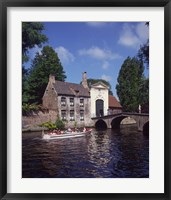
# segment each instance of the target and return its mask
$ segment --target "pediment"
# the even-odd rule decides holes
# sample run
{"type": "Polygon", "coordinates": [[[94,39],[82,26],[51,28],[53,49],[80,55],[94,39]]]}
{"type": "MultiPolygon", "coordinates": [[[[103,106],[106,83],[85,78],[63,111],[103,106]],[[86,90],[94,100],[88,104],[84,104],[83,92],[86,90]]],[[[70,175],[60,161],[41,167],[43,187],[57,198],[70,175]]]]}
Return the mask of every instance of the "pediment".
{"type": "Polygon", "coordinates": [[[91,85],[92,88],[101,89],[109,89],[107,85],[100,81],[101,82],[94,83],[96,84],[91,85]]]}

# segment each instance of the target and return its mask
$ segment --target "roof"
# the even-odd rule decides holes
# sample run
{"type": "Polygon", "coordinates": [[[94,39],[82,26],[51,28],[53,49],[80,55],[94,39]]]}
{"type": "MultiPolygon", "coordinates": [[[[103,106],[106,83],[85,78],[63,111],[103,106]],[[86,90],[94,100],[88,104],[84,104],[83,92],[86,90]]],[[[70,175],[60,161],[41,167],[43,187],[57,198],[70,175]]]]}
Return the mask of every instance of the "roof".
{"type": "Polygon", "coordinates": [[[77,96],[90,97],[90,95],[89,90],[83,87],[83,85],[79,84],[72,83],[59,81],[55,81],[54,86],[54,87],[56,91],[59,95],[66,95],[77,96]]]}
{"type": "Polygon", "coordinates": [[[122,108],[122,107],[115,97],[111,95],[109,95],[109,108],[122,108]]]}

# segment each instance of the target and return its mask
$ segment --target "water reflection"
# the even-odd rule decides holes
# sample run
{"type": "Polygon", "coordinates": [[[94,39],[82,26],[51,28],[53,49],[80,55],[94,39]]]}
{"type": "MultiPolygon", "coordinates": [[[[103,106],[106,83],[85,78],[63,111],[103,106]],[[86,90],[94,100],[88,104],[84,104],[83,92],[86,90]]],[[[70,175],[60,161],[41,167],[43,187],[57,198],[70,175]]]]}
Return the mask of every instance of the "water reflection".
{"type": "Polygon", "coordinates": [[[22,174],[24,178],[39,178],[37,177],[48,178],[94,178],[102,177],[107,178],[124,178],[149,177],[149,139],[140,132],[137,132],[136,128],[132,127],[128,128],[123,128],[117,131],[110,130],[102,131],[94,131],[91,136],[76,138],[46,141],[41,140],[41,133],[27,133],[23,134],[22,169],[22,174]]]}

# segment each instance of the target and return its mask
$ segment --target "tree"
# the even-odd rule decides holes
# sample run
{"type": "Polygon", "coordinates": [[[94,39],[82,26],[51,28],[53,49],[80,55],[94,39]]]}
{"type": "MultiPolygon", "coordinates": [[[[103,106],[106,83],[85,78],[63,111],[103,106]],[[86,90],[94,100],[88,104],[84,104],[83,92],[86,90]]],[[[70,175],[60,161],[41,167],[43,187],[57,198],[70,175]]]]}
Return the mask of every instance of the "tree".
{"type": "MultiPolygon", "coordinates": [[[[147,42],[141,46],[140,47],[139,51],[138,52],[138,57],[143,63],[147,65],[147,69],[149,66],[149,40],[147,40],[147,42]]],[[[149,22],[147,22],[146,21],[145,26],[149,27],[149,22]]]]}
{"type": "Polygon", "coordinates": [[[140,91],[139,100],[141,107],[141,111],[144,113],[149,113],[149,79],[144,78],[144,80],[143,78],[140,86],[140,91]]]}
{"type": "Polygon", "coordinates": [[[143,63],[147,65],[148,68],[149,66],[149,40],[142,46],[141,46],[138,52],[138,57],[143,63]]]}
{"type": "Polygon", "coordinates": [[[111,86],[109,82],[103,79],[87,79],[87,82],[90,89],[91,85],[101,81],[102,82],[109,87],[109,94],[112,95],[113,95],[113,93],[111,89],[111,86]]]}
{"type": "Polygon", "coordinates": [[[22,25],[22,63],[23,63],[29,60],[28,54],[28,50],[36,46],[41,47],[42,43],[44,43],[48,41],[46,35],[42,34],[42,32],[44,29],[44,25],[42,23],[38,22],[23,22],[22,25]]]}
{"type": "Polygon", "coordinates": [[[117,81],[118,81],[118,84],[116,86],[117,94],[124,111],[131,112],[136,112],[138,108],[138,106],[141,102],[140,101],[140,89],[143,83],[144,78],[143,74],[144,68],[142,62],[140,61],[136,58],[135,57],[133,58],[128,57],[124,62],[121,67],[117,81]]]}
{"type": "Polygon", "coordinates": [[[28,103],[38,103],[38,104],[42,103],[42,98],[49,79],[49,75],[52,74],[55,76],[56,80],[63,81],[65,80],[66,76],[60,61],[57,54],[52,47],[48,46],[44,46],[40,54],[38,52],[36,55],[34,60],[33,61],[28,78],[27,85],[28,89],[27,90],[26,95],[28,98],[28,103]]]}
{"type": "Polygon", "coordinates": [[[23,22],[22,25],[22,97],[23,103],[27,103],[29,98],[28,93],[28,84],[27,80],[28,76],[28,69],[25,68],[24,63],[28,61],[29,60],[28,51],[36,45],[39,47],[41,47],[42,43],[44,43],[48,40],[47,37],[41,32],[44,30],[44,26],[42,23],[36,22],[23,22]]]}

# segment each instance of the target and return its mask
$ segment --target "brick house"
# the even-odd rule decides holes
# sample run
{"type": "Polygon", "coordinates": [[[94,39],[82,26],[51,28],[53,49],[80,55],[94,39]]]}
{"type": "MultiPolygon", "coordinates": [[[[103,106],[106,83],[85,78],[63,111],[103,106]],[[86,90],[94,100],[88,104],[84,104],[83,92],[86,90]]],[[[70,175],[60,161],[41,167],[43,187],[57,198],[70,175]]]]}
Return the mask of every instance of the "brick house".
{"type": "Polygon", "coordinates": [[[50,110],[56,110],[58,116],[64,121],[66,121],[66,124],[69,128],[69,126],[73,127],[76,121],[78,126],[90,126],[92,125],[90,108],[90,93],[88,87],[85,73],[83,73],[83,77],[82,84],[78,84],[59,81],[56,81],[54,76],[50,75],[49,77],[49,81],[44,94],[43,99],[43,106],[49,109],[50,110]]]}

